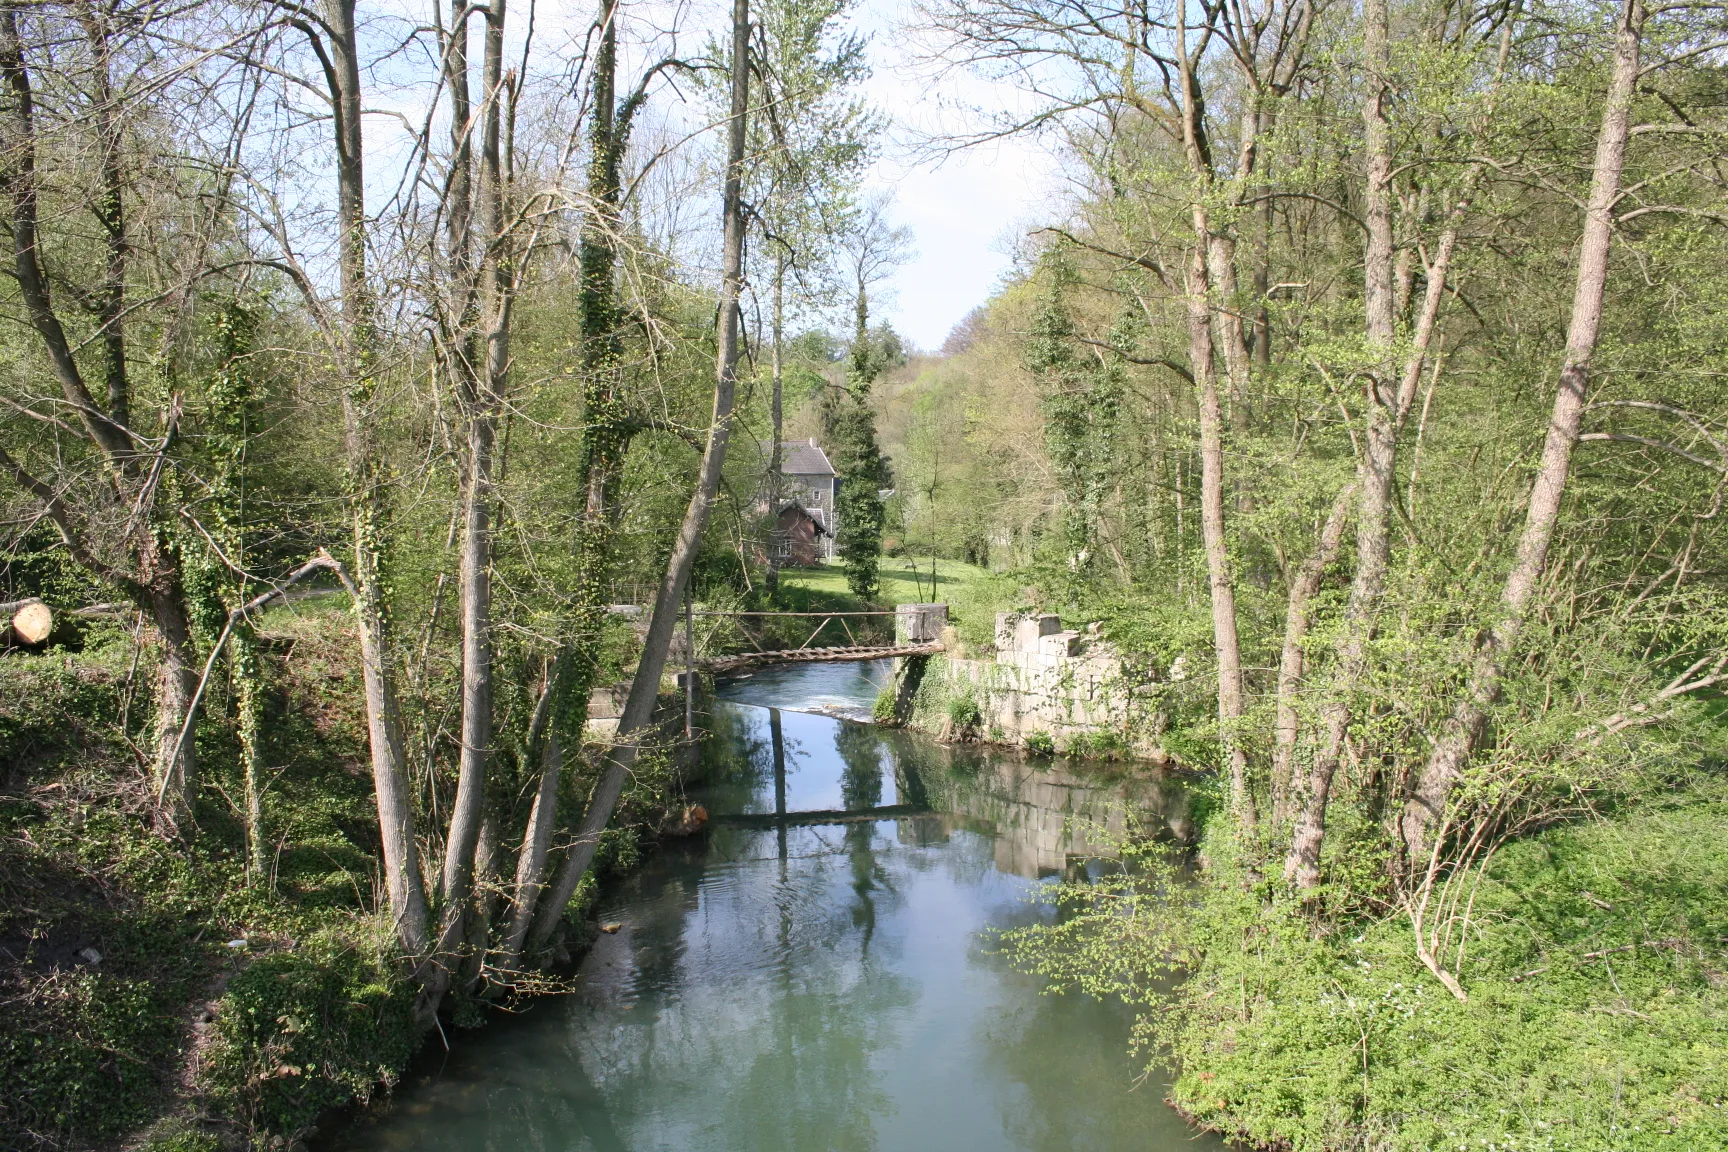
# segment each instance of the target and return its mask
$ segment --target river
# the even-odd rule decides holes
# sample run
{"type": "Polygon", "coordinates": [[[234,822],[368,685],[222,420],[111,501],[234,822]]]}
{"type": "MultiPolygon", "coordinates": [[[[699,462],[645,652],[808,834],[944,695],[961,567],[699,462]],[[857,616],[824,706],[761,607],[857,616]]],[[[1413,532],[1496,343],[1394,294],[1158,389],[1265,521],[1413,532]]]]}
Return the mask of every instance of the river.
{"type": "Polygon", "coordinates": [[[1099,1152],[1222,1146],[1193,1132],[1161,1102],[1164,1085],[1154,1077],[1137,1083],[1122,1010],[1078,996],[1052,996],[990,949],[988,931],[1050,915],[1030,894],[1091,852],[1086,819],[1118,827],[1124,805],[1139,809],[1180,837],[1189,832],[1181,789],[1128,771],[1104,780],[1000,751],[950,748],[839,716],[866,716],[888,663],[783,666],[719,686],[707,785],[691,795],[716,817],[708,834],[664,845],[605,898],[600,921],[618,924],[583,959],[575,991],[462,1038],[446,1057],[415,1070],[389,1101],[369,1111],[338,1143],[350,1152],[396,1150],[610,1152],[625,1150],[834,1152],[856,1150],[1099,1152]],[[887,807],[887,818],[842,814],[887,807]]]}

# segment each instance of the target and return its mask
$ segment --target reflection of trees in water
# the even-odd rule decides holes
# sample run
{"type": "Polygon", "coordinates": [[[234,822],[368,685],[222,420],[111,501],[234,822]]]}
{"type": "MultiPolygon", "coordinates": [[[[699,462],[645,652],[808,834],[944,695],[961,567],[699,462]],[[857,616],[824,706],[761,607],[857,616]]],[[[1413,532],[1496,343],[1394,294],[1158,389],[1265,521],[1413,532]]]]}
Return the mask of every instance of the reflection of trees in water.
{"type": "MultiPolygon", "coordinates": [[[[632,1011],[608,1002],[572,1011],[564,1051],[585,1061],[627,1144],[724,1150],[871,1149],[879,1146],[873,1120],[892,1106],[870,1057],[895,1046],[897,1029],[917,1000],[913,983],[867,949],[879,899],[894,897],[870,851],[869,824],[855,829],[797,828],[789,861],[772,857],[773,832],[755,832],[765,853],[725,872],[703,875],[700,907],[688,901],[697,873],[665,877],[630,904],[631,952],[638,972],[671,975],[632,1011]],[[668,973],[665,956],[681,957],[676,973],[668,973]]],[[[516,1147],[502,1127],[492,1133],[491,1147],[516,1147]]]]}
{"type": "Polygon", "coordinates": [[[914,754],[909,746],[898,742],[884,741],[883,746],[892,767],[900,803],[923,807],[930,806],[929,790],[925,782],[926,769],[921,762],[922,758],[914,754]]]}
{"type": "Polygon", "coordinates": [[[877,729],[870,725],[846,721],[837,724],[834,736],[835,749],[842,762],[841,789],[844,807],[849,810],[875,807],[881,803],[882,789],[882,742],[877,729]]]}
{"type": "MultiPolygon", "coordinates": [[[[883,788],[883,743],[879,731],[871,725],[843,721],[836,725],[833,744],[842,764],[841,789],[843,806],[848,810],[867,809],[881,805],[883,788]]],[[[845,825],[844,834],[851,874],[853,924],[859,929],[861,954],[867,955],[875,933],[877,918],[876,893],[878,889],[891,889],[886,872],[878,861],[874,847],[875,824],[845,825]]]]}
{"type": "Polygon", "coordinates": [[[1012,1146],[1046,1152],[1089,1152],[1111,1148],[1186,1148],[1195,1137],[1162,1102],[1164,1084],[1155,1076],[1135,1085],[1140,1070],[1128,1055],[1128,1026],[1119,1007],[1075,995],[1010,997],[973,1024],[977,1048],[1002,1077],[1023,1087],[1022,1093],[999,1092],[1001,1125],[1012,1146]]]}
{"type": "Polygon", "coordinates": [[[722,704],[711,710],[709,721],[710,738],[703,750],[703,763],[709,781],[736,784],[751,787],[760,785],[772,776],[773,756],[760,710],[722,704]]]}

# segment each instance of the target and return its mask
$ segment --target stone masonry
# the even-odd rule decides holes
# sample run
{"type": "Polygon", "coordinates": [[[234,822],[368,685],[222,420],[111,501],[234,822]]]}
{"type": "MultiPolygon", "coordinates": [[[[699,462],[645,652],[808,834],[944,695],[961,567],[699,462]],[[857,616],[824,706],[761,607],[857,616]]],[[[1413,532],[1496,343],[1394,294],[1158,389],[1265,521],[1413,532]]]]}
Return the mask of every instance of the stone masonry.
{"type": "Polygon", "coordinates": [[[1002,613],[997,617],[994,659],[944,659],[933,661],[928,673],[941,679],[940,692],[950,699],[965,695],[978,706],[981,736],[993,742],[1023,744],[1042,732],[1060,749],[1104,735],[1114,736],[1125,750],[1150,759],[1162,759],[1157,740],[1165,725],[1157,685],[1133,685],[1115,648],[1095,633],[1064,630],[1058,615],[1002,613]]]}

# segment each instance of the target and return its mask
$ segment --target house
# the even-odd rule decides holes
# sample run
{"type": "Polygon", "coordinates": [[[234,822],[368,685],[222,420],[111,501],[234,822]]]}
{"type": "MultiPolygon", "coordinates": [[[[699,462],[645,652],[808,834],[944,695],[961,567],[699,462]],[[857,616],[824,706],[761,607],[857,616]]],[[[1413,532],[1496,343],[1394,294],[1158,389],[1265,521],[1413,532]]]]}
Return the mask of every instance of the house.
{"type": "Polygon", "coordinates": [[[835,555],[835,511],[840,479],[825,453],[814,438],[784,443],[782,455],[780,506],[777,512],[774,534],[774,545],[782,563],[796,565],[816,563],[835,555]]]}
{"type": "Polygon", "coordinates": [[[776,520],[774,528],[774,540],[780,563],[784,566],[793,567],[814,566],[831,553],[831,537],[827,530],[811,513],[796,502],[785,504],[776,520]]]}

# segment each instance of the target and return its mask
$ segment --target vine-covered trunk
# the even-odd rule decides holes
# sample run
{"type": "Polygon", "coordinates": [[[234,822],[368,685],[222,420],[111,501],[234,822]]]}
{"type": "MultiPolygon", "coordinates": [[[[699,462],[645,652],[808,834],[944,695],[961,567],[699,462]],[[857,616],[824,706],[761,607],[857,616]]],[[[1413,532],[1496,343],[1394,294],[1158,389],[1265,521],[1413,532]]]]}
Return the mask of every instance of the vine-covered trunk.
{"type": "Polygon", "coordinates": [[[342,308],[340,340],[345,448],[352,550],[351,591],[358,630],[376,804],[393,929],[406,954],[423,958],[428,946],[427,910],[416,841],[411,789],[404,764],[390,640],[380,568],[384,540],[383,475],[373,428],[377,417],[372,304],[366,277],[362,110],[354,0],[324,0],[324,17],[332,59],[332,117],[337,155],[339,271],[342,308]]]}
{"type": "Polygon", "coordinates": [[[708,515],[719,488],[731,430],[741,338],[740,296],[742,283],[745,220],[742,189],[749,88],[750,29],[748,0],[734,0],[730,115],[723,199],[724,239],[715,390],[711,422],[695,490],[686,511],[659,586],[640,660],[618,725],[617,738],[564,863],[533,928],[530,945],[537,948],[549,938],[589,864],[625,786],[640,745],[639,733],[650,723],[679,612],[708,515]]]}

